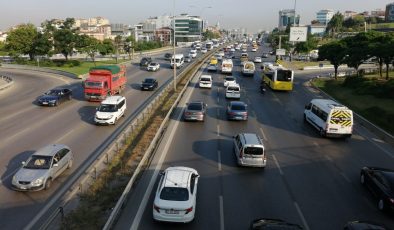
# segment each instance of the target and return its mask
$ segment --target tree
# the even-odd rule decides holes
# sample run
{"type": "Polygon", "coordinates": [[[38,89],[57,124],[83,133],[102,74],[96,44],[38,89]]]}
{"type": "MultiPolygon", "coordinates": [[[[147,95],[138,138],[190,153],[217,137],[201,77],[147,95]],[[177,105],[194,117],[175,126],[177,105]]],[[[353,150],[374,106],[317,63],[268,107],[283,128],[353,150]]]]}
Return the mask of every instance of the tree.
{"type": "Polygon", "coordinates": [[[383,36],[386,36],[382,39],[384,39],[386,43],[382,44],[382,56],[383,60],[386,65],[386,80],[389,80],[389,67],[394,61],[394,52],[393,54],[394,46],[394,34],[392,31],[391,33],[387,33],[383,36]]]}
{"type": "Polygon", "coordinates": [[[327,26],[327,30],[331,32],[332,36],[335,37],[335,33],[339,31],[341,29],[343,22],[344,19],[342,14],[339,12],[338,12],[332,17],[327,26]]]}
{"type": "Polygon", "coordinates": [[[338,68],[342,63],[343,65],[347,52],[347,47],[345,42],[341,41],[336,41],[329,43],[325,44],[320,47],[319,48],[319,59],[322,60],[326,60],[330,61],[331,64],[334,65],[335,80],[337,80],[337,76],[338,68]]]}
{"type": "Polygon", "coordinates": [[[55,51],[59,53],[61,53],[65,56],[66,60],[68,60],[68,56],[72,54],[76,46],[77,38],[75,29],[72,29],[72,25],[74,24],[75,20],[72,18],[67,18],[61,27],[53,32],[54,43],[55,51]]]}
{"type": "Polygon", "coordinates": [[[343,40],[347,45],[348,49],[347,50],[347,54],[345,59],[345,63],[350,67],[354,67],[356,69],[358,76],[359,74],[359,70],[358,70],[360,65],[371,56],[371,51],[367,48],[369,44],[373,39],[375,37],[375,33],[368,33],[362,32],[353,37],[347,37],[343,40]]]}
{"type": "Polygon", "coordinates": [[[374,38],[372,39],[371,40],[368,46],[368,48],[371,52],[371,56],[374,57],[376,57],[378,59],[379,69],[379,74],[381,78],[382,76],[382,69],[384,61],[384,57],[385,49],[387,48],[386,45],[389,41],[386,40],[387,38],[384,33],[380,32],[372,31],[368,31],[368,33],[374,33],[376,34],[374,38]]]}
{"type": "Polygon", "coordinates": [[[12,56],[29,55],[30,59],[33,60],[35,55],[32,48],[35,40],[38,34],[37,30],[33,24],[21,24],[14,29],[9,32],[8,36],[6,41],[5,48],[10,54],[12,56]]]}
{"type": "Polygon", "coordinates": [[[110,39],[104,39],[98,46],[98,51],[101,55],[114,54],[115,52],[115,48],[112,40],[110,39]]]}
{"type": "Polygon", "coordinates": [[[99,46],[100,42],[95,38],[86,35],[82,35],[77,37],[78,39],[77,46],[79,51],[87,54],[92,60],[95,66],[96,66],[95,60],[95,56],[96,54],[99,50],[99,46]]]}
{"type": "Polygon", "coordinates": [[[47,33],[38,33],[33,42],[33,44],[31,50],[31,55],[38,55],[42,56],[46,55],[51,56],[52,54],[51,52],[52,48],[52,44],[50,40],[50,35],[47,33]]]}
{"type": "Polygon", "coordinates": [[[318,42],[318,40],[313,36],[314,35],[308,34],[306,42],[300,42],[296,44],[295,49],[294,51],[300,53],[308,53],[312,50],[317,48],[318,42]]]}

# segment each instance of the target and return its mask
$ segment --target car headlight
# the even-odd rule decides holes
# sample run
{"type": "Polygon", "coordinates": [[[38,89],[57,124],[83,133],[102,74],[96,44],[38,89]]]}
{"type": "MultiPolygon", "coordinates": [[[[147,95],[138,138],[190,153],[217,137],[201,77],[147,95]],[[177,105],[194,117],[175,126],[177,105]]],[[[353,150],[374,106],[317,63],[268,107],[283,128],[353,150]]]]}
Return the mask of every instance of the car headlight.
{"type": "Polygon", "coordinates": [[[107,118],[110,119],[114,117],[115,116],[111,115],[107,118]]]}
{"type": "Polygon", "coordinates": [[[43,184],[43,178],[39,178],[37,179],[32,182],[31,183],[32,186],[39,186],[43,184]]]}

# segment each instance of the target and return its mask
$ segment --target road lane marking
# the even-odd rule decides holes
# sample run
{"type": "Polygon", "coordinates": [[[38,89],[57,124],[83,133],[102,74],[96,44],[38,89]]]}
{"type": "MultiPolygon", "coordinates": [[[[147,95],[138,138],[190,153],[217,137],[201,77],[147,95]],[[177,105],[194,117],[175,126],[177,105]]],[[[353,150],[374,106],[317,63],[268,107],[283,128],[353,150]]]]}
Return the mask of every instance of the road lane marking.
{"type": "Polygon", "coordinates": [[[267,140],[266,136],[262,128],[263,127],[260,127],[260,131],[262,134],[264,140],[267,140]]]}
{"type": "Polygon", "coordinates": [[[75,130],[71,130],[68,132],[67,133],[56,140],[55,143],[59,143],[60,141],[61,140],[73,132],[75,130]]]}
{"type": "Polygon", "coordinates": [[[220,125],[217,125],[217,136],[220,136],[220,125]]]}
{"type": "Polygon", "coordinates": [[[272,156],[277,167],[281,175],[284,176],[284,174],[276,158],[274,154],[272,156]]]}
{"type": "Polygon", "coordinates": [[[320,146],[317,142],[313,142],[313,145],[316,147],[320,147],[320,146]]]}
{"type": "Polygon", "coordinates": [[[294,201],[294,206],[295,206],[298,213],[303,223],[305,230],[310,230],[310,229],[301,210],[297,202],[294,201]]]}
{"type": "Polygon", "coordinates": [[[221,161],[221,153],[219,149],[218,152],[218,170],[221,171],[222,170],[221,161]]]}
{"type": "Polygon", "coordinates": [[[381,143],[385,143],[383,140],[375,138],[372,138],[373,141],[381,143]]]}
{"type": "Polygon", "coordinates": [[[333,160],[331,159],[332,158],[327,155],[325,155],[325,157],[328,161],[333,162],[333,160]]]}
{"type": "Polygon", "coordinates": [[[4,181],[8,180],[8,178],[9,178],[15,174],[19,169],[19,167],[18,167],[9,174],[5,176],[4,176],[2,180],[0,180],[0,185],[2,185],[4,181]]]}
{"type": "Polygon", "coordinates": [[[221,196],[223,195],[219,196],[220,214],[220,229],[222,230],[226,229],[224,227],[224,215],[223,200],[223,196],[221,196]]]}

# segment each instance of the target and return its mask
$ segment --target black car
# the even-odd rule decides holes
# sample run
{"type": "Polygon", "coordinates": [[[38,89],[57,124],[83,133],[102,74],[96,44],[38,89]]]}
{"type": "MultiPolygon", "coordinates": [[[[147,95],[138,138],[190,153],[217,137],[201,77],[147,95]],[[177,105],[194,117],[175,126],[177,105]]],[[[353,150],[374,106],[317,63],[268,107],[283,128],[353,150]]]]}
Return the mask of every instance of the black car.
{"type": "Polygon", "coordinates": [[[69,100],[71,100],[72,96],[72,90],[67,88],[54,88],[56,89],[52,89],[45,93],[37,99],[38,104],[43,105],[52,106],[56,106],[62,102],[69,100]]]}
{"type": "Polygon", "coordinates": [[[343,229],[346,230],[388,230],[390,229],[380,224],[375,223],[368,221],[353,221],[346,224],[343,229]]]}
{"type": "Polygon", "coordinates": [[[378,199],[377,206],[380,211],[390,210],[394,209],[394,170],[382,168],[374,167],[362,167],[360,175],[360,180],[361,184],[366,186],[378,199]]]}
{"type": "Polygon", "coordinates": [[[165,53],[164,55],[164,59],[167,60],[171,60],[172,56],[172,54],[170,53],[165,53]]]}
{"type": "Polygon", "coordinates": [[[140,62],[140,66],[147,66],[152,62],[152,58],[150,57],[146,57],[142,58],[140,62]]]}
{"type": "Polygon", "coordinates": [[[145,78],[141,85],[141,90],[153,90],[158,87],[158,81],[156,79],[152,78],[145,78]]]}
{"type": "Polygon", "coordinates": [[[285,221],[278,219],[273,219],[264,218],[260,219],[257,219],[252,222],[251,227],[252,230],[276,230],[280,229],[293,230],[301,230],[303,229],[300,225],[296,224],[289,223],[285,221]]]}

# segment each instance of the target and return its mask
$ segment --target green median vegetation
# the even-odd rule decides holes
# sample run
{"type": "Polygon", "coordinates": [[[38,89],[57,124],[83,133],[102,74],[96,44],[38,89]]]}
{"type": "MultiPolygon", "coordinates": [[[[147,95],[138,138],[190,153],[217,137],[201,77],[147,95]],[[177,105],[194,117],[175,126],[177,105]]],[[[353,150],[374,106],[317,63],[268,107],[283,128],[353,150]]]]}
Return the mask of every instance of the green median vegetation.
{"type": "Polygon", "coordinates": [[[378,75],[370,75],[361,77],[353,76],[344,78],[340,78],[337,80],[329,78],[318,78],[313,81],[314,85],[327,93],[337,100],[376,125],[393,135],[394,133],[394,72],[390,72],[390,76],[388,80],[378,77],[378,75]]]}

